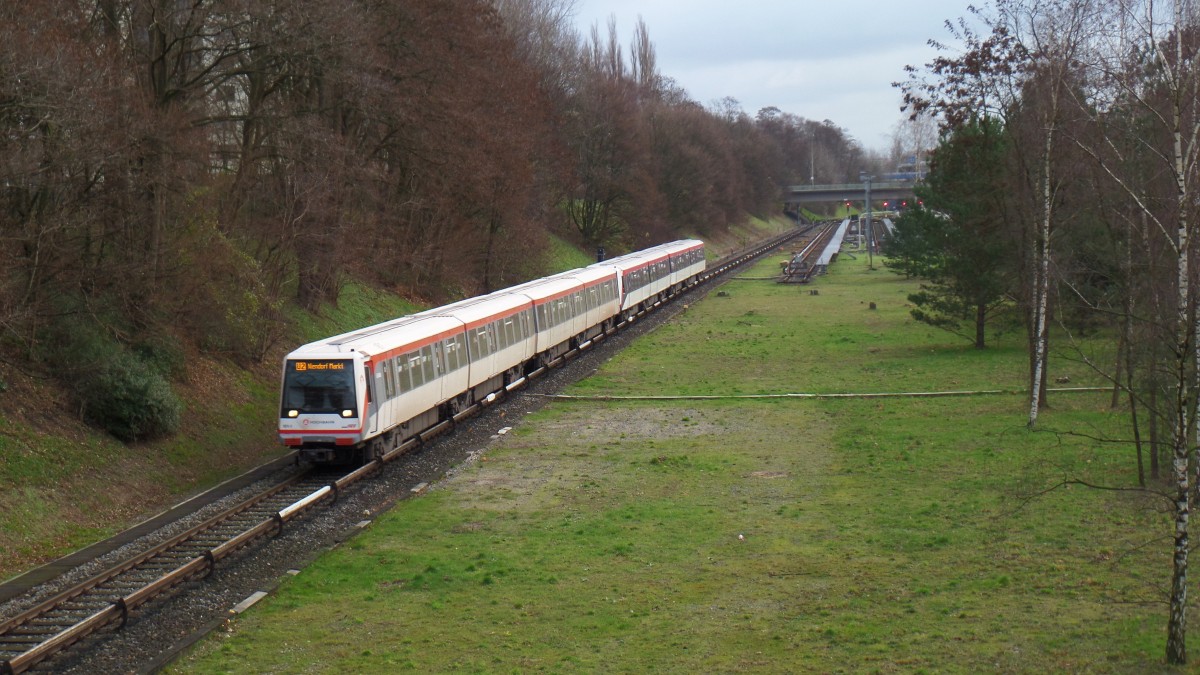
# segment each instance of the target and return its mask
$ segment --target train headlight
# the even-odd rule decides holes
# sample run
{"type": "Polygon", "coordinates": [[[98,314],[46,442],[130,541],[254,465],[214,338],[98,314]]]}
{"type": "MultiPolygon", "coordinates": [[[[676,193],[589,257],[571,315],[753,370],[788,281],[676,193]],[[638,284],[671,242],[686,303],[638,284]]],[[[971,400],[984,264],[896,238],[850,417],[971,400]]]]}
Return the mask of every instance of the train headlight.
{"type": "Polygon", "coordinates": [[[298,417],[300,411],[292,409],[294,410],[289,410],[287,414],[289,418],[294,418],[298,417]]]}
{"type": "Polygon", "coordinates": [[[353,417],[355,411],[347,409],[341,412],[342,417],[347,418],[353,417]]]}

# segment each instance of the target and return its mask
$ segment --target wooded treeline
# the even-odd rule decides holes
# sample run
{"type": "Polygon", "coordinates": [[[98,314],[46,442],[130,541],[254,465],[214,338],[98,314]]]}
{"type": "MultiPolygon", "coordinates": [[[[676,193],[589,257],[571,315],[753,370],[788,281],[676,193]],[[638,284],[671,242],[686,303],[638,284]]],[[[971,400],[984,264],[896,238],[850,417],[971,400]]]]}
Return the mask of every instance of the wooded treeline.
{"type": "Polygon", "coordinates": [[[392,0],[364,2],[313,0],[48,0],[0,7],[0,297],[0,355],[21,367],[79,381],[116,360],[133,384],[178,367],[179,340],[244,361],[259,360],[285,332],[283,308],[291,301],[311,310],[336,300],[344,280],[352,277],[433,301],[500,288],[529,277],[550,233],[589,248],[602,244],[615,253],[685,235],[706,236],[752,215],[776,214],[781,185],[809,180],[812,166],[821,181],[847,181],[862,168],[863,150],[839,128],[768,109],[751,118],[731,100],[703,106],[658,71],[648,31],[641,25],[627,48],[619,43],[614,25],[581,37],[570,24],[572,0],[392,0]]]}
{"type": "Polygon", "coordinates": [[[944,128],[923,196],[926,208],[900,218],[894,250],[899,268],[929,280],[919,301],[931,323],[975,325],[975,344],[983,346],[982,325],[1009,310],[1028,335],[1031,391],[1028,424],[1033,428],[1045,403],[1049,324],[1063,328],[1056,352],[1084,359],[1113,384],[1113,404],[1129,410],[1131,461],[1136,458],[1137,481],[1173,502],[1173,562],[1166,656],[1170,664],[1187,661],[1185,646],[1190,513],[1197,503],[1200,474],[1197,402],[1200,386],[1198,329],[1200,161],[1200,6],[1194,0],[998,0],[970,20],[951,25],[961,53],[933,61],[902,85],[915,113],[939,113],[944,128]],[[1099,329],[1114,340],[1087,341],[1099,329]]]}

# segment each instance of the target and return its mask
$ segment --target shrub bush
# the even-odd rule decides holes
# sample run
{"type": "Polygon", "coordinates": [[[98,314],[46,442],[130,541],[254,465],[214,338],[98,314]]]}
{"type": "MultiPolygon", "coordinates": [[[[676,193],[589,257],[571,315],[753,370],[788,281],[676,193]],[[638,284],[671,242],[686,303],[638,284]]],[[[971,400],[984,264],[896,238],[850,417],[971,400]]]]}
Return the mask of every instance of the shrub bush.
{"type": "Polygon", "coordinates": [[[173,434],[179,427],[182,406],[169,384],[160,374],[129,352],[118,347],[109,359],[89,376],[80,380],[80,396],[86,418],[120,439],[127,442],[173,434]]]}
{"type": "Polygon", "coordinates": [[[182,406],[166,378],[164,363],[173,360],[161,350],[138,350],[150,358],[145,360],[105,333],[94,323],[78,319],[66,319],[51,328],[44,344],[43,358],[76,399],[84,419],[99,426],[121,440],[129,442],[172,434],[177,431],[181,420],[182,406]]]}

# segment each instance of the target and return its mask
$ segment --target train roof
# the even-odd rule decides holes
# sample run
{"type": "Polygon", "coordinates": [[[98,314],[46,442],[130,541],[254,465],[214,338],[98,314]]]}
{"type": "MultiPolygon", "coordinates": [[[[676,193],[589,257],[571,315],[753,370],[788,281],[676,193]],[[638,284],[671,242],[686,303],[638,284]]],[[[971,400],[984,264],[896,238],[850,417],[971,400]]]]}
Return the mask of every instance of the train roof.
{"type": "Polygon", "coordinates": [[[521,295],[501,291],[487,296],[477,296],[444,306],[431,309],[416,315],[420,317],[435,316],[448,316],[458,319],[471,328],[514,313],[531,305],[530,299],[521,295]]]}
{"type": "Polygon", "coordinates": [[[699,240],[680,240],[673,241],[592,264],[589,268],[608,266],[616,267],[622,271],[626,271],[638,268],[672,255],[704,246],[704,242],[699,240]]]}
{"type": "Polygon", "coordinates": [[[356,352],[369,358],[395,351],[407,351],[435,342],[455,333],[463,332],[463,322],[448,317],[411,315],[302,346],[289,354],[287,358],[342,358],[356,352]]]}
{"type": "Polygon", "coordinates": [[[676,253],[702,247],[704,246],[704,242],[699,240],[679,240],[672,242],[665,243],[645,250],[644,252],[659,250],[671,253],[676,253]]]}
{"type": "Polygon", "coordinates": [[[503,294],[516,295],[532,300],[535,305],[556,297],[560,297],[578,290],[585,286],[576,278],[565,276],[558,276],[530,281],[498,292],[503,294]]]}
{"type": "Polygon", "coordinates": [[[404,316],[300,346],[286,358],[343,358],[354,351],[370,357],[399,349],[419,347],[465,329],[483,324],[541,302],[570,293],[579,288],[601,282],[613,275],[615,270],[628,271],[662,259],[668,255],[704,245],[700,240],[679,240],[623,255],[595,264],[527,282],[486,295],[469,298],[447,305],[404,316]]]}
{"type": "Polygon", "coordinates": [[[536,304],[597,284],[615,277],[616,271],[611,266],[603,267],[592,267],[575,269],[520,284],[497,292],[496,294],[519,294],[529,297],[536,304]]]}

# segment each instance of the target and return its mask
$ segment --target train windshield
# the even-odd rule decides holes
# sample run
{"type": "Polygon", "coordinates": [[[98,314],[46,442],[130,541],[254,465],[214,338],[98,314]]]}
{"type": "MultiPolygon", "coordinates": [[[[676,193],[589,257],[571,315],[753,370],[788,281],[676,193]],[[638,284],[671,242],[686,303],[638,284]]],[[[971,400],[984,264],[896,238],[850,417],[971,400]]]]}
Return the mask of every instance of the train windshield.
{"type": "Polygon", "coordinates": [[[288,360],[285,371],[282,402],[282,417],[293,417],[303,413],[324,413],[337,414],[343,417],[358,417],[355,395],[353,361],[349,359],[339,360],[288,360]]]}

